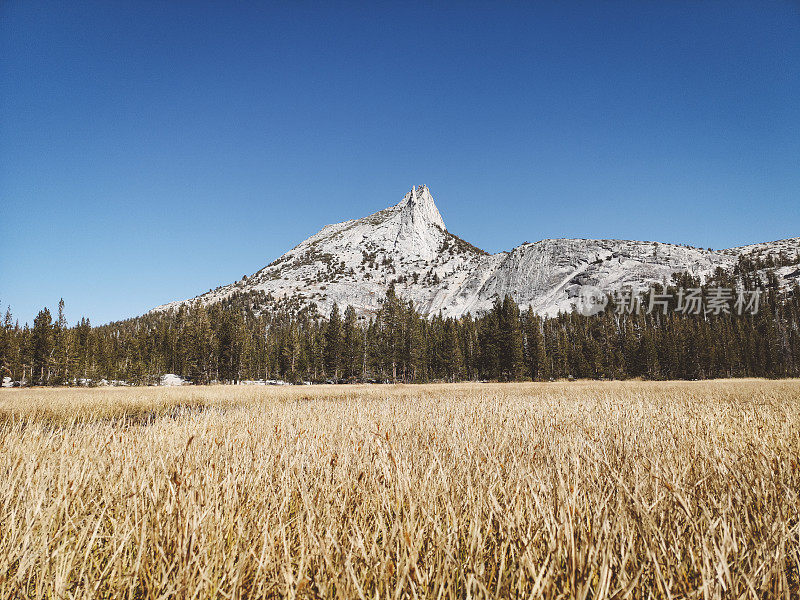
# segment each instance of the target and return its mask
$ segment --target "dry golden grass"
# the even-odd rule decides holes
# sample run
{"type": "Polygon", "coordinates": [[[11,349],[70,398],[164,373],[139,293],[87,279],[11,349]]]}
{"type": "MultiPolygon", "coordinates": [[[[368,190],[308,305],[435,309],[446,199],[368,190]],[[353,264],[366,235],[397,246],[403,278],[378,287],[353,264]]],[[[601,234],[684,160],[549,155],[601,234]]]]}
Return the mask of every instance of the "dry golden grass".
{"type": "Polygon", "coordinates": [[[230,387],[69,390],[7,390],[0,393],[0,598],[259,598],[264,597],[395,598],[539,597],[556,598],[797,598],[800,563],[800,382],[727,381],[698,383],[587,383],[281,388],[230,387]]]}

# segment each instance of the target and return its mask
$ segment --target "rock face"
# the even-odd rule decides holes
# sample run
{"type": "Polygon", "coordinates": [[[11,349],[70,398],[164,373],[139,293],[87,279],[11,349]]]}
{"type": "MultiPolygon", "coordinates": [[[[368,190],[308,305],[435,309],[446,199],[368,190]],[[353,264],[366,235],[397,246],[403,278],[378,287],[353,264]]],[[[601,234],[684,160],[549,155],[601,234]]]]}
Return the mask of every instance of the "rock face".
{"type": "MultiPolygon", "coordinates": [[[[448,232],[427,186],[415,187],[397,204],[366,217],[327,226],[255,274],[192,299],[163,305],[153,311],[171,310],[189,302],[215,303],[237,292],[264,291],[273,302],[300,305],[316,304],[321,314],[328,314],[333,304],[353,306],[360,315],[375,312],[391,283],[400,297],[412,300],[419,311],[429,315],[441,312],[445,316],[461,316],[468,313],[479,314],[491,308],[495,298],[509,294],[523,307],[531,306],[539,314],[553,315],[573,309],[578,288],[583,285],[593,285],[607,291],[625,285],[642,286],[669,281],[673,273],[686,272],[704,279],[720,268],[731,270],[742,253],[762,258],[783,253],[793,257],[800,251],[800,238],[717,251],[663,243],[616,240],[549,239],[521,245],[508,252],[490,255],[448,232]]],[[[782,285],[789,285],[800,278],[800,265],[779,268],[782,285]]]]}

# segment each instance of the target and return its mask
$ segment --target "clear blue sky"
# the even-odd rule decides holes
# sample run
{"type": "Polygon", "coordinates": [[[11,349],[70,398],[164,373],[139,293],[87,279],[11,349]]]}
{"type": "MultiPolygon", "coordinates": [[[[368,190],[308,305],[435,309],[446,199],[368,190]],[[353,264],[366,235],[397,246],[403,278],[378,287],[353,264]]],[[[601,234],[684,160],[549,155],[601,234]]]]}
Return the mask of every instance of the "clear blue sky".
{"type": "Polygon", "coordinates": [[[428,183],[450,231],[491,252],[547,237],[606,237],[655,240],[718,248],[800,235],[800,4],[796,2],[646,2],[426,3],[240,3],[28,1],[4,0],[0,7],[0,302],[25,322],[63,296],[71,323],[86,314],[96,323],[137,315],[160,303],[192,296],[258,270],[327,223],[363,216],[400,200],[413,184],[428,183]]]}

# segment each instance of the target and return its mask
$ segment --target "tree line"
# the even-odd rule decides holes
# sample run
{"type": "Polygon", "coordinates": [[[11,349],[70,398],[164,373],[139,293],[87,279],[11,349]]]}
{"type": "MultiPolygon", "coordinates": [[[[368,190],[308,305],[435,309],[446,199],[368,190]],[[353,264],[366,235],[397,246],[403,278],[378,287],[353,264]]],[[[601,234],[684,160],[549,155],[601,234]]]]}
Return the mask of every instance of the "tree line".
{"type": "Polygon", "coordinates": [[[154,384],[160,375],[173,372],[198,384],[247,380],[401,382],[484,380],[518,381],[569,378],[700,379],[722,377],[800,377],[800,289],[781,290],[774,272],[739,269],[733,273],[719,272],[703,285],[684,274],[656,291],[675,296],[679,288],[698,287],[708,296],[716,285],[763,290],[757,314],[680,314],[673,299],[670,310],[635,313],[620,311],[612,298],[603,313],[589,317],[573,312],[548,318],[520,308],[510,296],[497,299],[491,311],[476,317],[448,318],[439,314],[427,319],[391,288],[375,313],[358,316],[352,307],[334,307],[329,315],[319,315],[315,306],[278,309],[263,292],[238,292],[213,305],[189,304],[176,309],[94,327],[85,317],[71,327],[65,320],[63,299],[54,315],[46,308],[39,312],[32,325],[19,326],[8,309],[0,329],[0,376],[31,385],[60,385],[117,380],[135,384],[154,384]]]}

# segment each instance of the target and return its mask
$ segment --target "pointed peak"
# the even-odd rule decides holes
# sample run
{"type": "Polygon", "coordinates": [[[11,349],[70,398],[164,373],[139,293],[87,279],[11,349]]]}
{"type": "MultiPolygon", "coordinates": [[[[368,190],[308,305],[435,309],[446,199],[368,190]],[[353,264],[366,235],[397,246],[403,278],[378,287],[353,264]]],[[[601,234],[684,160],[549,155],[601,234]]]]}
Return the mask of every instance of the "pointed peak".
{"type": "Polygon", "coordinates": [[[405,211],[410,211],[415,219],[418,217],[423,220],[438,226],[443,230],[447,230],[444,222],[436,206],[429,189],[425,184],[418,186],[413,186],[411,191],[407,193],[397,206],[405,211]]]}
{"type": "Polygon", "coordinates": [[[424,199],[427,201],[434,202],[428,188],[426,185],[420,185],[418,186],[412,186],[412,190],[408,192],[398,204],[398,206],[403,206],[411,202],[418,202],[424,199]]]}

